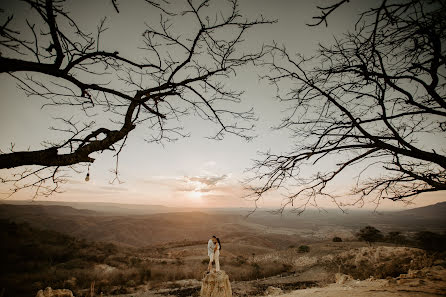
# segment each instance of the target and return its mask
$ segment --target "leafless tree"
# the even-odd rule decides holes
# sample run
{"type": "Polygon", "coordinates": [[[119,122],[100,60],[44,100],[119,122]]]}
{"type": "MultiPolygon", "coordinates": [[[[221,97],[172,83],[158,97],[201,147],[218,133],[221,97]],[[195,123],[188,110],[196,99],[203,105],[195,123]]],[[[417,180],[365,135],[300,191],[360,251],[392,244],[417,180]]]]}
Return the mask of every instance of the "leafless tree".
{"type": "MultiPolygon", "coordinates": [[[[80,25],[83,19],[75,19],[67,12],[65,0],[22,0],[31,10],[29,18],[15,20],[13,15],[6,15],[6,10],[2,11],[4,21],[0,26],[0,72],[3,77],[9,76],[17,81],[21,94],[42,98],[44,107],[59,108],[62,117],[55,119],[53,130],[65,133],[66,137],[58,142],[45,142],[41,149],[20,151],[12,144],[7,152],[4,148],[0,155],[1,182],[11,184],[11,194],[23,188],[33,188],[36,195],[49,195],[58,190],[60,182],[65,181],[66,169],[80,170],[72,166],[89,164],[94,161],[92,154],[110,150],[115,151],[117,176],[118,158],[130,132],[138,125],[148,128],[148,141],[171,141],[188,134],[181,130],[181,120],[188,115],[200,117],[217,125],[218,131],[211,138],[220,139],[229,132],[249,140],[254,116],[252,110],[242,111],[230,104],[240,102],[242,92],[228,88],[227,83],[241,67],[260,60],[265,54],[264,48],[249,49],[244,41],[248,31],[258,25],[272,23],[262,17],[250,21],[240,14],[237,0],[219,1],[204,0],[200,1],[187,0],[181,5],[164,0],[142,1],[142,9],[159,10],[160,20],[148,25],[142,36],[145,45],[139,58],[129,57],[116,51],[108,51],[101,48],[103,34],[107,27],[107,19],[98,19],[97,32],[85,32],[80,25]],[[80,110],[88,120],[77,120],[76,115],[80,110]],[[186,22],[191,25],[183,28],[175,25],[179,22],[186,22]],[[181,11],[175,11],[179,7],[187,7],[181,11]]],[[[125,10],[125,2],[111,0],[115,13],[125,10]]]]}
{"type": "MultiPolygon", "coordinates": [[[[407,0],[393,1],[381,0],[378,4],[359,15],[354,30],[336,38],[331,46],[321,45],[314,56],[307,58],[301,55],[290,54],[284,45],[273,44],[269,75],[264,78],[277,88],[278,97],[290,110],[277,129],[289,129],[296,141],[290,152],[276,154],[269,152],[254,164],[255,177],[251,180],[254,199],[258,199],[272,190],[277,190],[286,196],[281,210],[290,205],[296,212],[301,212],[309,205],[316,205],[319,197],[333,200],[341,209],[343,205],[337,198],[341,195],[350,197],[348,204],[360,205],[372,201],[378,205],[383,198],[406,201],[421,193],[446,190],[446,132],[445,67],[446,1],[407,0]],[[343,174],[352,179],[355,185],[351,192],[335,193],[334,187],[343,174]]],[[[327,24],[327,18],[336,14],[338,7],[348,5],[346,0],[321,8],[321,15],[314,18],[316,22],[312,25],[327,24]]]]}

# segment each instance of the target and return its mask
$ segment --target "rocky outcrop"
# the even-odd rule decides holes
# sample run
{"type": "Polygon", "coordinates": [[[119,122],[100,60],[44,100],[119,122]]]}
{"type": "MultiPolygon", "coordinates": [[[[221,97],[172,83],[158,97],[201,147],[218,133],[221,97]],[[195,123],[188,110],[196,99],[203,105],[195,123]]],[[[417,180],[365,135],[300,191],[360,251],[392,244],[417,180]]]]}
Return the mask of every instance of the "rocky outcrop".
{"type": "Polygon", "coordinates": [[[232,297],[232,291],[231,286],[228,275],[223,271],[221,270],[217,272],[212,272],[205,275],[202,281],[200,296],[203,297],[232,297]]]}
{"type": "Polygon", "coordinates": [[[44,290],[39,290],[37,293],[36,297],[74,297],[72,291],[67,289],[58,289],[54,290],[50,287],[48,287],[44,290]]]}
{"type": "Polygon", "coordinates": [[[336,273],[335,276],[335,282],[338,284],[344,284],[349,281],[350,281],[354,279],[349,275],[344,274],[340,273],[336,273]]]}

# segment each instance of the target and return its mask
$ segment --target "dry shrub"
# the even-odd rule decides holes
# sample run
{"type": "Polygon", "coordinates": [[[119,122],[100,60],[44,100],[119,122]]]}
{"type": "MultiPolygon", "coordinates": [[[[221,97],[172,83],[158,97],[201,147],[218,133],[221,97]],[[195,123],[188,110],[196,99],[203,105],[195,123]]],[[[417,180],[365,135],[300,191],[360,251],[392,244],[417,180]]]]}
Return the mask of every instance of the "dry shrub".
{"type": "Polygon", "coordinates": [[[299,253],[306,253],[310,252],[310,247],[307,245],[303,245],[299,246],[299,247],[297,251],[299,253]]]}
{"type": "Polygon", "coordinates": [[[165,265],[156,265],[151,267],[151,280],[158,281],[174,281],[186,279],[201,279],[204,270],[200,262],[186,265],[171,265],[167,270],[165,265]]]}
{"type": "Polygon", "coordinates": [[[367,248],[354,249],[335,256],[330,262],[337,266],[337,270],[342,273],[351,275],[356,279],[366,279],[371,276],[378,278],[395,277],[407,272],[410,269],[420,269],[424,267],[432,265],[432,259],[422,250],[413,248],[393,247],[371,247],[367,248]]]}
{"type": "Polygon", "coordinates": [[[233,281],[239,281],[250,280],[252,275],[251,269],[250,265],[246,264],[241,266],[232,265],[226,266],[224,269],[226,273],[230,276],[230,280],[233,281]]]}
{"type": "Polygon", "coordinates": [[[245,281],[273,276],[278,275],[285,272],[289,272],[293,269],[292,265],[275,262],[252,262],[250,263],[246,263],[242,265],[225,265],[224,269],[230,277],[231,281],[245,281]]]}
{"type": "Polygon", "coordinates": [[[292,265],[297,268],[308,267],[312,266],[318,263],[318,258],[316,257],[306,256],[302,256],[300,257],[295,257],[292,262],[292,265]]]}

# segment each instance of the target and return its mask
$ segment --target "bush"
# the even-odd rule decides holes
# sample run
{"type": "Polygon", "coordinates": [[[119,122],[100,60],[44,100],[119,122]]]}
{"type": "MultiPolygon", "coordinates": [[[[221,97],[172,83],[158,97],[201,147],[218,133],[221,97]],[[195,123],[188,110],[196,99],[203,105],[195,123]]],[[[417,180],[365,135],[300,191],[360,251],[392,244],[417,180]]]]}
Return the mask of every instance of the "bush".
{"type": "Polygon", "coordinates": [[[302,245],[298,247],[298,253],[306,253],[310,252],[310,247],[306,245],[302,245]]]}
{"type": "Polygon", "coordinates": [[[417,246],[425,250],[432,251],[442,251],[446,250],[446,236],[432,232],[428,231],[420,231],[422,232],[417,232],[414,237],[415,242],[417,246]]]}
{"type": "Polygon", "coordinates": [[[375,242],[379,241],[383,239],[383,234],[382,236],[381,231],[372,226],[367,226],[363,228],[362,228],[357,235],[358,239],[361,241],[365,241],[371,246],[372,243],[375,242]]]}
{"type": "Polygon", "coordinates": [[[239,255],[235,258],[234,259],[234,265],[239,265],[237,266],[245,264],[247,261],[248,260],[244,257],[240,255],[239,255]]]}
{"type": "Polygon", "coordinates": [[[342,239],[339,237],[335,237],[331,240],[334,242],[342,242],[342,239]]]}
{"type": "Polygon", "coordinates": [[[386,242],[388,242],[396,244],[403,244],[407,243],[407,238],[398,231],[392,231],[394,232],[389,232],[384,238],[386,242]]]}
{"type": "Polygon", "coordinates": [[[262,276],[262,270],[259,264],[255,263],[252,263],[251,265],[253,269],[252,272],[252,277],[253,279],[257,278],[261,278],[262,276]]]}

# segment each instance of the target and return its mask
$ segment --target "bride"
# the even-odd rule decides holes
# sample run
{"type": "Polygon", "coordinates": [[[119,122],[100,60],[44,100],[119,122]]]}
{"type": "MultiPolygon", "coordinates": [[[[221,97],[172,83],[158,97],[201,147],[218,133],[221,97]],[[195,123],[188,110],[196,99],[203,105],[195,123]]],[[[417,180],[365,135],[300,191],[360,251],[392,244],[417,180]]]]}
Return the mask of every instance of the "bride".
{"type": "Polygon", "coordinates": [[[219,254],[220,254],[221,244],[219,238],[218,238],[214,235],[209,239],[208,244],[208,255],[210,259],[207,272],[208,273],[211,271],[212,267],[212,262],[215,261],[215,271],[220,271],[219,254]]]}

